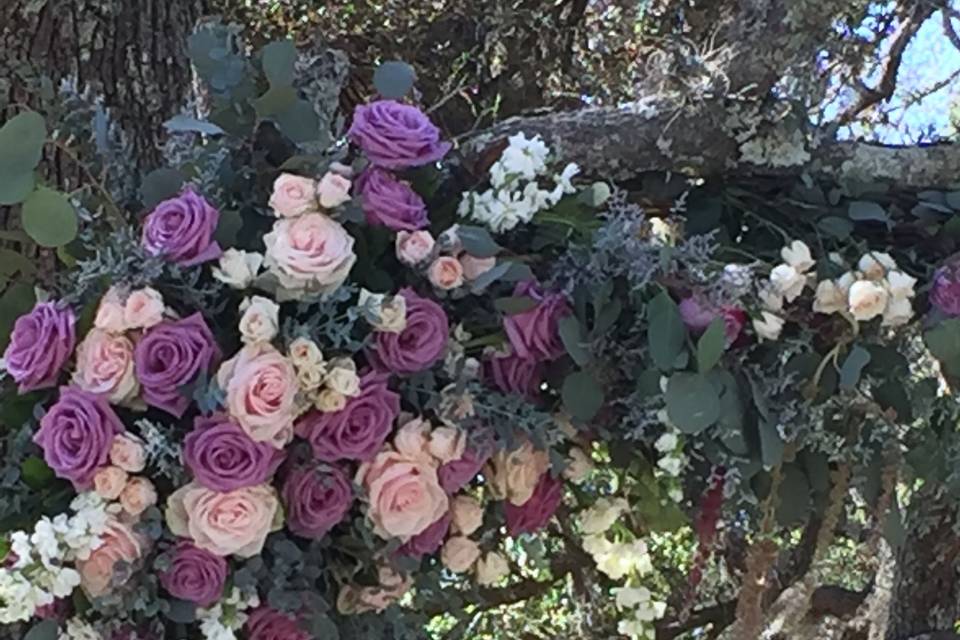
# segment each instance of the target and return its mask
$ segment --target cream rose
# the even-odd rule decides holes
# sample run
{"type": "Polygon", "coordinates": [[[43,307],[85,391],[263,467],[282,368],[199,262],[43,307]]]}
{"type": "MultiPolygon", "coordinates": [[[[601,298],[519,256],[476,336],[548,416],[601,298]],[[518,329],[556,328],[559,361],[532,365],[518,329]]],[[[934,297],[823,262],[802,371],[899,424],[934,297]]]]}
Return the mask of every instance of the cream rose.
{"type": "Polygon", "coordinates": [[[277,335],[279,328],[279,305],[270,299],[260,296],[247,297],[241,302],[240,309],[242,315],[238,325],[242,341],[247,344],[252,344],[262,342],[269,342],[277,335]]]}
{"type": "Polygon", "coordinates": [[[87,391],[105,396],[109,402],[117,404],[129,404],[137,398],[139,391],[139,383],[135,375],[133,343],[124,335],[111,333],[95,328],[90,330],[77,349],[77,367],[73,377],[73,384],[87,391]]]}
{"type": "Polygon", "coordinates": [[[897,269],[897,265],[895,261],[888,253],[882,252],[870,252],[863,255],[858,262],[858,270],[862,273],[864,278],[874,281],[882,279],[888,271],[897,269]]]}
{"type": "Polygon", "coordinates": [[[106,466],[98,470],[94,476],[94,489],[99,496],[106,500],[110,501],[115,500],[119,497],[125,486],[129,475],[123,470],[118,467],[112,466],[106,466]]]}
{"type": "Polygon", "coordinates": [[[432,284],[436,287],[443,290],[449,290],[462,286],[464,279],[464,272],[460,261],[455,258],[448,256],[440,256],[431,264],[428,270],[428,276],[432,284]]]}
{"type": "Polygon", "coordinates": [[[317,191],[320,205],[326,209],[332,209],[350,200],[351,181],[347,178],[332,171],[325,174],[320,181],[317,187],[317,191]]]}
{"type": "Polygon", "coordinates": [[[787,302],[791,302],[801,294],[806,284],[806,277],[793,266],[786,264],[780,264],[771,271],[770,280],[776,290],[784,297],[787,302]]]}
{"type": "Polygon", "coordinates": [[[522,505],[529,500],[541,476],[549,467],[549,458],[546,451],[537,450],[529,440],[525,440],[520,447],[512,451],[500,450],[492,457],[486,468],[485,475],[490,482],[490,489],[495,498],[507,500],[515,505],[522,505]]]}
{"type": "Polygon", "coordinates": [[[132,516],[138,516],[148,508],[156,504],[158,497],[155,487],[149,479],[141,477],[135,477],[129,479],[119,497],[120,505],[126,512],[132,516]]]}
{"type": "Polygon", "coordinates": [[[229,413],[252,439],[258,442],[268,442],[275,447],[281,448],[292,439],[294,420],[297,414],[296,397],[298,386],[296,375],[292,365],[283,355],[267,342],[246,346],[233,358],[223,364],[217,374],[218,385],[226,392],[226,405],[229,413]]]}
{"type": "Polygon", "coordinates": [[[466,432],[458,428],[447,426],[435,428],[431,433],[428,446],[429,452],[443,464],[456,460],[458,460],[462,457],[466,447],[466,432]]]}
{"type": "Polygon", "coordinates": [[[813,306],[813,310],[819,313],[831,314],[847,309],[847,293],[840,288],[833,280],[823,280],[817,284],[813,306]]]}
{"type": "Polygon", "coordinates": [[[313,340],[303,337],[298,337],[290,345],[288,350],[290,359],[295,367],[310,366],[323,366],[324,361],[324,357],[319,347],[313,340]]]}
{"type": "Polygon", "coordinates": [[[375,294],[362,288],[358,300],[358,305],[361,309],[366,320],[379,331],[398,333],[406,329],[406,299],[401,296],[387,296],[383,294],[375,294]]]}
{"type": "Polygon", "coordinates": [[[317,394],[313,405],[321,412],[336,412],[342,410],[346,405],[347,398],[342,394],[332,389],[327,388],[322,390],[317,394]]]}
{"type": "Polygon", "coordinates": [[[913,297],[915,293],[914,290],[917,280],[908,274],[900,271],[893,270],[887,273],[887,279],[889,286],[889,291],[892,298],[897,299],[904,299],[913,297]]]}
{"type": "Polygon", "coordinates": [[[430,463],[435,464],[430,460],[428,451],[431,425],[421,418],[414,418],[405,422],[398,430],[394,437],[393,444],[396,450],[405,456],[412,458],[418,458],[426,456],[430,463]]]}
{"type": "Polygon", "coordinates": [[[578,447],[573,447],[569,452],[566,466],[563,471],[563,476],[568,480],[574,484],[581,484],[595,467],[589,457],[583,450],[578,447]]]}
{"type": "Polygon", "coordinates": [[[283,172],[274,182],[272,194],[269,201],[269,205],[277,217],[291,218],[316,211],[318,207],[317,196],[317,185],[313,179],[283,172]]]}
{"type": "Polygon", "coordinates": [[[888,292],[881,284],[867,280],[861,280],[854,283],[850,288],[848,296],[849,311],[857,321],[867,321],[883,313],[888,299],[888,292]]]}
{"type": "Polygon", "coordinates": [[[136,330],[150,328],[160,323],[163,319],[165,305],[161,294],[153,288],[147,287],[133,291],[127,298],[124,307],[124,325],[127,330],[136,330]]]}
{"type": "Polygon", "coordinates": [[[769,340],[774,340],[778,339],[784,325],[784,320],[775,314],[765,311],[761,311],[761,318],[753,319],[752,323],[753,327],[759,338],[769,340]]]}
{"type": "Polygon", "coordinates": [[[452,526],[453,531],[462,535],[469,536],[482,526],[483,518],[483,510],[479,501],[475,498],[465,495],[459,495],[453,499],[451,506],[452,526]]]}
{"type": "Polygon", "coordinates": [[[455,573],[462,573],[470,570],[480,554],[480,549],[476,542],[464,536],[455,536],[448,539],[441,550],[441,560],[446,568],[455,573]]]}
{"type": "Polygon", "coordinates": [[[883,313],[882,326],[901,326],[909,322],[913,315],[913,309],[909,298],[905,298],[891,297],[883,313]]]}
{"type": "Polygon", "coordinates": [[[351,358],[347,357],[334,358],[330,360],[327,369],[327,374],[324,383],[327,387],[345,396],[352,397],[358,395],[360,391],[360,382],[355,363],[351,358]]]}
{"type": "Polygon", "coordinates": [[[269,533],[280,528],[282,517],[279,501],[275,489],[267,484],[241,488],[227,493],[216,492],[191,482],[168,497],[166,513],[166,523],[174,535],[192,539],[196,546],[221,556],[235,555],[245,559],[259,554],[269,533]]]}
{"type": "Polygon", "coordinates": [[[469,281],[473,281],[491,269],[496,265],[496,257],[479,258],[465,253],[458,258],[461,265],[464,277],[469,281]]]}
{"type": "Polygon", "coordinates": [[[283,219],[276,222],[272,231],[263,237],[266,248],[265,263],[281,284],[294,297],[307,293],[328,293],[338,288],[347,277],[356,259],[353,249],[354,240],[339,223],[320,213],[312,213],[293,219],[283,219]]]}
{"type": "MultiPolygon", "coordinates": [[[[81,585],[87,596],[93,598],[102,596],[109,592],[114,583],[116,565],[120,562],[133,566],[141,557],[145,546],[145,540],[134,532],[131,526],[115,518],[110,517],[106,524],[105,530],[100,536],[102,543],[87,559],[77,562],[77,569],[81,578],[81,585]]],[[[118,579],[117,583],[122,583],[123,579],[118,579]]]]}
{"type": "Polygon", "coordinates": [[[509,573],[509,566],[507,560],[501,554],[494,552],[490,552],[477,560],[475,567],[475,571],[477,583],[482,586],[489,586],[495,583],[509,573]]]}
{"type": "Polygon", "coordinates": [[[94,321],[94,327],[101,330],[112,333],[121,333],[125,330],[124,315],[124,306],[123,299],[119,291],[116,287],[111,287],[101,300],[94,321]]]}
{"type": "Polygon", "coordinates": [[[448,496],[439,485],[436,468],[425,456],[411,457],[392,450],[380,452],[371,462],[363,463],[357,473],[357,482],[364,488],[369,505],[368,515],[374,526],[374,532],[385,539],[395,537],[405,541],[422,532],[445,514],[449,507],[448,496]]]}
{"type": "Polygon", "coordinates": [[[250,286],[259,272],[264,260],[264,256],[258,253],[239,250],[231,248],[224,251],[219,261],[219,266],[212,269],[212,273],[215,278],[231,287],[238,289],[244,289],[250,286]]]}
{"type": "Polygon", "coordinates": [[[403,231],[399,231],[396,236],[395,245],[396,255],[399,261],[409,266],[414,266],[425,261],[432,254],[435,245],[435,241],[429,231],[422,230],[413,232],[403,231]]]}
{"type": "Polygon", "coordinates": [[[815,263],[813,259],[809,248],[805,243],[800,240],[795,240],[781,249],[781,257],[785,263],[795,268],[798,272],[803,273],[813,267],[815,263]]]}
{"type": "Polygon", "coordinates": [[[115,436],[112,442],[109,457],[112,464],[130,473],[139,473],[146,467],[146,453],[143,442],[140,438],[126,432],[115,436]]]}

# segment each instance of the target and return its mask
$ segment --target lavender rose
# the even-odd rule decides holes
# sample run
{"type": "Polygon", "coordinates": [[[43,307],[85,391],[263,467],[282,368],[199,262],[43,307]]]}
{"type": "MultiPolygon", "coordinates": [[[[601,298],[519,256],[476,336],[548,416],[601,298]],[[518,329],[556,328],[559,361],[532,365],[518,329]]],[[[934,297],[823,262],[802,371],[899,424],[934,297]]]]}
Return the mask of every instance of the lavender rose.
{"type": "Polygon", "coordinates": [[[19,394],[37,389],[55,386],[59,373],[72,353],[76,343],[75,327],[76,317],[71,309],[53,302],[37,303],[30,312],[17,318],[7,347],[3,356],[7,370],[19,386],[19,394]]]}
{"type": "Polygon", "coordinates": [[[438,477],[442,489],[452,495],[461,489],[477,476],[492,454],[492,447],[486,446],[477,448],[467,448],[459,459],[451,461],[441,466],[438,470],[438,477]]]}
{"type": "Polygon", "coordinates": [[[942,312],[947,315],[953,317],[960,316],[960,257],[956,257],[938,268],[934,275],[930,296],[930,302],[942,312]]]}
{"type": "Polygon", "coordinates": [[[440,132],[420,109],[390,100],[382,100],[356,107],[348,136],[350,140],[361,148],[374,165],[394,169],[418,166],[437,161],[444,156],[451,147],[450,143],[440,141],[440,132]]]}
{"type": "Polygon", "coordinates": [[[426,206],[421,197],[406,183],[398,180],[389,172],[377,167],[370,167],[357,179],[356,188],[361,197],[367,221],[373,225],[383,225],[395,231],[413,231],[426,228],[429,224],[426,206]]]}
{"type": "Polygon", "coordinates": [[[483,368],[486,380],[503,393],[521,395],[530,398],[534,398],[539,395],[540,387],[544,373],[544,364],[537,360],[520,358],[514,352],[507,355],[493,354],[486,358],[483,363],[483,368]]]}
{"type": "Polygon", "coordinates": [[[380,367],[396,374],[411,374],[428,369],[443,357],[449,335],[449,324],[446,314],[441,306],[434,301],[418,296],[411,288],[404,288],[397,293],[406,300],[406,326],[402,332],[375,332],[374,337],[374,359],[380,367]]]}
{"type": "Polygon", "coordinates": [[[135,370],[142,387],[142,395],[147,404],[163,410],[179,418],[183,415],[191,401],[180,391],[184,386],[194,381],[199,372],[209,370],[221,355],[211,332],[199,312],[179,321],[164,321],[148,330],[135,347],[135,370]]]}
{"type": "Polygon", "coordinates": [[[453,518],[449,511],[419,534],[412,537],[397,550],[397,554],[417,558],[434,553],[439,550],[449,530],[453,518]]]}
{"type": "Polygon", "coordinates": [[[514,537],[524,533],[533,533],[544,527],[554,514],[561,501],[563,485],[560,479],[551,477],[549,472],[543,473],[530,498],[521,505],[517,506],[508,500],[504,504],[505,518],[509,535],[514,537]]]}
{"type": "Polygon", "coordinates": [[[89,488],[98,469],[108,464],[110,451],[115,436],[124,432],[124,426],[104,397],[72,387],[64,387],[57,402],[47,411],[40,421],[40,427],[33,439],[43,449],[45,461],[58,477],[70,480],[79,491],[89,488]]]}
{"type": "Polygon", "coordinates": [[[503,322],[505,331],[516,354],[521,358],[536,360],[553,360],[563,354],[565,350],[559,335],[558,326],[559,319],[570,314],[571,310],[564,295],[557,293],[545,294],[533,280],[517,284],[513,295],[530,297],[538,303],[536,307],[524,312],[506,316],[503,322]]]}
{"type": "Polygon", "coordinates": [[[283,485],[282,496],[286,511],[287,525],[292,532],[302,537],[317,539],[321,538],[333,527],[342,521],[351,507],[353,500],[353,493],[350,478],[339,468],[330,466],[310,467],[305,466],[293,470],[287,477],[283,485]]]}
{"type": "Polygon", "coordinates": [[[295,427],[297,435],[309,441],[317,459],[327,462],[334,462],[342,460],[370,460],[381,449],[391,431],[393,423],[400,411],[399,395],[389,390],[384,377],[373,373],[369,373],[360,379],[360,394],[349,399],[342,410],[333,412],[311,411],[301,418],[295,427]]]}
{"type": "Polygon", "coordinates": [[[193,545],[190,541],[182,540],[174,549],[170,567],[165,571],[161,572],[159,576],[161,584],[174,597],[194,603],[202,607],[209,607],[222,597],[228,568],[226,559],[193,545]]]}
{"type": "Polygon", "coordinates": [[[297,618],[266,606],[262,606],[251,613],[245,624],[246,636],[247,640],[311,640],[312,636],[306,631],[300,628],[297,618]]]}
{"type": "Polygon", "coordinates": [[[271,478],[285,457],[284,452],[275,448],[268,442],[255,442],[225,414],[217,414],[209,417],[198,417],[195,421],[194,430],[185,437],[183,447],[184,461],[199,484],[220,492],[227,492],[240,488],[265,483],[271,478]]]}
{"type": "Polygon", "coordinates": [[[191,188],[187,188],[179,195],[159,203],[145,218],[142,238],[143,246],[149,254],[163,257],[182,266],[192,266],[208,261],[218,259],[223,252],[213,237],[219,221],[219,212],[191,188]]]}

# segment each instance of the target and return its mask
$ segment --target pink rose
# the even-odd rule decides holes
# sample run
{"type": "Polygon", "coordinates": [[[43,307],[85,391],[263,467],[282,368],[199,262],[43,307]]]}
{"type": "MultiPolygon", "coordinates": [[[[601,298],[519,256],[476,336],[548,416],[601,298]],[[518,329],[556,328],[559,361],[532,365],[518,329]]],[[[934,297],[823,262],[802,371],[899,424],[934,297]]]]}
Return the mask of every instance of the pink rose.
{"type": "Polygon", "coordinates": [[[449,256],[440,256],[430,266],[428,270],[428,276],[432,284],[438,288],[444,290],[448,290],[456,288],[462,285],[464,281],[464,274],[462,265],[457,259],[449,256]]]}
{"type": "Polygon", "coordinates": [[[87,335],[77,348],[77,368],[73,378],[74,384],[84,390],[104,396],[114,404],[129,403],[137,398],[139,391],[139,383],[135,375],[133,342],[121,334],[109,333],[105,330],[94,328],[87,335]]]}
{"type": "Polygon", "coordinates": [[[472,281],[493,268],[496,264],[496,257],[479,258],[465,253],[458,258],[461,265],[464,276],[468,281],[472,281]]]}
{"type": "Polygon", "coordinates": [[[317,210],[317,192],[316,185],[313,179],[286,173],[282,173],[274,182],[272,194],[269,201],[269,205],[277,217],[294,217],[313,212],[317,210]]]}
{"type": "Polygon", "coordinates": [[[125,330],[124,315],[124,303],[121,295],[119,291],[116,287],[111,287],[101,300],[94,321],[94,327],[101,330],[113,333],[120,333],[125,330]]]}
{"type": "Polygon", "coordinates": [[[386,450],[378,454],[372,462],[361,464],[356,481],[365,489],[370,506],[368,514],[374,525],[374,531],[383,538],[395,537],[405,541],[425,530],[445,514],[449,506],[448,496],[439,485],[436,466],[425,456],[410,457],[396,451],[386,450]]]}
{"type": "Polygon", "coordinates": [[[146,464],[146,454],[142,440],[130,433],[121,433],[114,437],[109,454],[110,463],[130,473],[137,473],[143,470],[146,464]]]}
{"type": "Polygon", "coordinates": [[[457,428],[444,426],[435,429],[431,432],[428,447],[429,452],[442,464],[457,460],[463,456],[466,446],[466,432],[457,428]]]}
{"type": "Polygon", "coordinates": [[[458,495],[453,501],[451,506],[452,520],[452,530],[462,535],[469,536],[482,526],[483,516],[483,510],[479,501],[475,498],[465,495],[458,495]]]}
{"type": "Polygon", "coordinates": [[[274,274],[283,287],[294,292],[328,293],[339,287],[346,278],[356,260],[353,250],[354,240],[339,223],[322,214],[312,213],[292,219],[283,219],[276,222],[272,231],[264,236],[263,240],[266,247],[265,264],[270,272],[274,274]]]}
{"type": "Polygon", "coordinates": [[[409,266],[413,266],[425,261],[432,253],[435,245],[435,241],[429,231],[423,230],[411,232],[407,231],[398,231],[396,238],[396,254],[399,261],[409,266]]]}
{"type": "Polygon", "coordinates": [[[478,544],[474,541],[464,536],[455,536],[448,539],[441,550],[441,560],[446,568],[455,573],[463,573],[469,570],[477,560],[480,554],[480,550],[478,544]]]}
{"type": "Polygon", "coordinates": [[[296,415],[296,396],[298,385],[295,370],[289,361],[269,343],[258,343],[245,346],[236,356],[223,364],[217,374],[218,385],[226,391],[226,405],[229,413],[254,441],[270,443],[277,448],[282,448],[293,436],[293,421],[296,415]]]}
{"type": "Polygon", "coordinates": [[[129,525],[112,517],[106,524],[106,530],[100,536],[103,544],[90,554],[87,560],[77,561],[77,569],[81,578],[81,586],[89,597],[99,597],[106,594],[114,584],[114,579],[117,578],[116,583],[120,585],[123,581],[120,576],[115,576],[117,563],[122,562],[132,566],[141,558],[146,541],[136,534],[129,525]]]}
{"type": "Polygon", "coordinates": [[[269,531],[279,528],[282,515],[277,494],[274,488],[266,484],[247,487],[224,493],[209,490],[195,483],[190,483],[171,494],[167,501],[166,522],[173,535],[192,539],[195,545],[219,556],[236,555],[244,559],[260,554],[269,531]]]}
{"type": "Polygon", "coordinates": [[[393,442],[395,449],[400,453],[410,458],[416,458],[425,456],[429,460],[430,455],[428,451],[430,430],[430,423],[420,418],[415,418],[406,422],[398,429],[393,442]]]}
{"type": "Polygon", "coordinates": [[[133,516],[138,516],[148,508],[156,504],[158,498],[156,490],[152,482],[146,478],[140,477],[134,477],[129,480],[120,494],[119,499],[121,505],[125,512],[133,516]]]}
{"type": "Polygon", "coordinates": [[[347,178],[332,171],[325,174],[320,181],[317,188],[320,205],[326,209],[332,209],[348,201],[350,198],[351,181],[347,178]]]}
{"type": "Polygon", "coordinates": [[[403,576],[392,569],[386,566],[379,568],[379,585],[362,587],[354,585],[346,585],[341,588],[337,600],[337,610],[343,614],[356,614],[368,612],[381,612],[402,597],[413,584],[413,580],[407,576],[403,576]]]}
{"type": "Polygon", "coordinates": [[[124,324],[126,329],[144,329],[157,325],[162,321],[165,307],[162,295],[157,291],[149,287],[133,291],[128,297],[124,306],[124,324]]]}
{"type": "Polygon", "coordinates": [[[512,451],[500,450],[490,460],[485,471],[485,476],[489,481],[492,494],[498,499],[504,499],[515,505],[521,505],[529,500],[541,477],[550,467],[548,452],[535,449],[530,440],[525,440],[520,447],[512,451]]]}
{"type": "Polygon", "coordinates": [[[116,500],[120,495],[126,484],[128,476],[126,472],[118,467],[112,466],[107,466],[98,470],[94,476],[94,489],[99,496],[108,501],[116,500]]]}

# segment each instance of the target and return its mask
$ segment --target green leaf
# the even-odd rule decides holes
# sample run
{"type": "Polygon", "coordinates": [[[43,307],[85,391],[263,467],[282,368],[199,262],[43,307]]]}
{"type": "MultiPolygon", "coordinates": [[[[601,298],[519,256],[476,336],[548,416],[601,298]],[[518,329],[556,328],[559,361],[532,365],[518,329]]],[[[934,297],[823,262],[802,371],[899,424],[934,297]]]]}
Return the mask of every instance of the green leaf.
{"type": "Polygon", "coordinates": [[[33,191],[35,184],[34,170],[40,161],[47,134],[43,117],[32,111],[24,111],[7,121],[0,130],[0,205],[9,205],[21,202],[33,191]]]}
{"type": "Polygon", "coordinates": [[[237,236],[243,225],[243,220],[239,212],[232,210],[224,210],[220,212],[220,216],[217,228],[215,232],[215,239],[221,247],[234,247],[237,243],[237,236]]]}
{"type": "Polygon", "coordinates": [[[851,201],[848,207],[848,214],[849,218],[855,221],[870,221],[889,222],[889,215],[885,209],[876,202],[864,201],[851,201]]]}
{"type": "Polygon", "coordinates": [[[667,292],[663,291],[651,300],[647,306],[648,332],[648,342],[651,355],[656,366],[662,370],[671,370],[683,350],[686,332],[677,306],[667,292]]]}
{"type": "Polygon", "coordinates": [[[714,424],[720,418],[720,399],[715,387],[704,375],[686,372],[677,372],[670,377],[667,385],[665,397],[668,419],[680,430],[688,434],[697,434],[714,424]]]}
{"type": "Polygon", "coordinates": [[[858,345],[855,345],[848,354],[840,370],[840,388],[848,390],[855,388],[860,378],[862,370],[869,362],[871,358],[870,352],[858,345]]]}
{"type": "Polygon", "coordinates": [[[622,312],[622,302],[618,299],[614,299],[602,307],[596,315],[595,322],[591,334],[595,337],[600,337],[607,333],[617,320],[622,312]]]}
{"type": "Polygon", "coordinates": [[[373,82],[375,88],[382,98],[397,100],[404,97],[412,88],[416,80],[416,73],[412,66],[405,62],[393,60],[385,62],[379,65],[374,73],[373,82]]]}
{"type": "Polygon", "coordinates": [[[785,448],[785,444],[777,428],[776,423],[769,419],[759,419],[758,425],[760,445],[761,463],[766,468],[771,468],[777,464],[782,460],[785,448]]]}
{"type": "Polygon", "coordinates": [[[529,311],[537,307],[539,303],[529,296],[512,296],[495,299],[494,307],[499,311],[507,315],[513,315],[529,311]]]}
{"type": "Polygon", "coordinates": [[[44,460],[36,456],[30,456],[23,461],[20,469],[23,480],[31,489],[39,490],[49,485],[53,480],[55,476],[53,470],[48,466],[44,460]]]}
{"type": "Polygon", "coordinates": [[[161,168],[150,172],[143,179],[140,190],[145,209],[152,209],[161,202],[178,194],[184,183],[184,176],[178,171],[171,168],[161,168]]]}
{"type": "Polygon", "coordinates": [[[846,240],[850,235],[853,230],[854,226],[850,220],[842,218],[838,216],[828,216],[819,220],[817,225],[820,230],[829,235],[840,240],[846,240]]]}
{"type": "Polygon", "coordinates": [[[487,258],[496,256],[502,249],[496,242],[488,231],[481,227],[460,225],[457,230],[457,235],[465,251],[469,254],[478,258],[487,258]]]}
{"type": "Polygon", "coordinates": [[[57,247],[67,244],[76,238],[78,227],[78,220],[75,210],[65,194],[45,187],[40,187],[27,198],[23,205],[21,215],[24,230],[41,247],[57,247]]]}
{"type": "Polygon", "coordinates": [[[591,359],[591,354],[584,342],[584,332],[580,323],[576,316],[571,314],[560,319],[558,323],[558,331],[562,341],[568,353],[575,362],[581,367],[587,364],[591,359]]]}
{"type": "Polygon", "coordinates": [[[6,290],[0,298],[0,352],[6,348],[15,322],[18,317],[30,311],[36,302],[34,288],[22,282],[13,282],[6,290]]]}
{"type": "Polygon", "coordinates": [[[949,374],[953,376],[960,376],[960,317],[943,321],[937,326],[924,333],[924,341],[931,352],[941,363],[949,374]]]}
{"type": "Polygon", "coordinates": [[[32,626],[22,639],[25,640],[57,640],[59,633],[59,625],[57,621],[52,619],[43,620],[32,626]]]}
{"type": "Polygon", "coordinates": [[[283,40],[270,43],[264,47],[261,53],[262,68],[271,86],[288,86],[292,84],[294,73],[294,65],[296,58],[296,48],[292,40],[283,40]]]}
{"type": "Polygon", "coordinates": [[[271,117],[283,112],[288,109],[297,102],[297,95],[295,90],[290,86],[271,86],[265,93],[252,102],[258,117],[265,118],[271,117]]]}
{"type": "Polygon", "coordinates": [[[273,115],[273,119],[282,133],[296,143],[303,143],[318,140],[321,136],[319,117],[310,103],[302,99],[297,99],[285,109],[273,115]]]}
{"type": "Polygon", "coordinates": [[[704,374],[714,367],[720,359],[725,350],[726,344],[726,325],[723,317],[716,317],[710,324],[697,342],[697,362],[699,371],[704,374]]]}
{"type": "Polygon", "coordinates": [[[784,466],[778,494],[779,502],[776,513],[778,521],[784,526],[796,525],[804,521],[812,505],[810,486],[807,477],[799,466],[794,464],[784,466]]]}
{"type": "Polygon", "coordinates": [[[0,173],[0,205],[11,205],[19,203],[26,199],[35,187],[35,175],[33,170],[20,172],[0,173]]]}
{"type": "Polygon", "coordinates": [[[577,371],[568,375],[562,384],[561,395],[564,405],[573,417],[582,421],[587,421],[594,417],[604,403],[604,393],[597,383],[596,378],[586,371],[577,371]]]}

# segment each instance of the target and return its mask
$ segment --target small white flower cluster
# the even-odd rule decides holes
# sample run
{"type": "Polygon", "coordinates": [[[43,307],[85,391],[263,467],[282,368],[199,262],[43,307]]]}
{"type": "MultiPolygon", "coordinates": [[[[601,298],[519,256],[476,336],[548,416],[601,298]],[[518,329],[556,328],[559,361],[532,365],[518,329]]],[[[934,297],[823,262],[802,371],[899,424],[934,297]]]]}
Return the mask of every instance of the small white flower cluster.
{"type": "Polygon", "coordinates": [[[554,187],[550,190],[542,190],[537,180],[547,174],[549,149],[538,134],[529,140],[521,131],[509,138],[507,147],[490,169],[491,188],[482,193],[466,192],[458,210],[459,216],[471,218],[487,226],[496,233],[511,230],[520,223],[529,223],[537,213],[557,204],[564,195],[576,192],[570,181],[579,173],[579,167],[574,163],[568,163],[561,173],[553,175],[554,187]]]}
{"type": "Polygon", "coordinates": [[[610,542],[604,535],[630,506],[623,498],[600,498],[595,504],[584,512],[581,519],[581,527],[584,533],[583,547],[593,558],[599,570],[614,580],[619,580],[630,574],[645,575],[653,570],[652,562],[646,544],[641,539],[630,542],[610,542]]]}
{"type": "Polygon", "coordinates": [[[53,603],[55,599],[69,596],[80,583],[80,573],[67,565],[76,560],[85,560],[102,542],[99,536],[105,531],[108,518],[105,502],[94,492],[78,495],[70,505],[75,515],[60,514],[51,519],[45,516],[37,523],[33,532],[15,531],[10,535],[11,553],[15,556],[12,565],[0,570],[0,623],[7,624],[12,622],[29,620],[39,608],[53,603]]]}
{"type": "Polygon", "coordinates": [[[63,629],[58,636],[58,640],[103,640],[103,636],[89,623],[79,618],[74,617],[67,620],[63,629]]]}
{"type": "Polygon", "coordinates": [[[658,438],[654,445],[657,451],[663,454],[657,462],[657,466],[668,475],[675,478],[679,476],[685,464],[685,459],[680,441],[677,435],[671,431],[667,431],[658,438]]]}
{"type": "Polygon", "coordinates": [[[881,252],[870,252],[863,255],[858,262],[857,270],[846,271],[838,280],[823,280],[818,283],[813,306],[814,311],[827,314],[847,313],[857,321],[868,321],[882,315],[882,326],[896,327],[907,323],[913,316],[912,300],[916,282],[915,278],[899,270],[895,261],[889,254],[881,252]]]}
{"type": "Polygon", "coordinates": [[[293,366],[304,402],[301,408],[305,410],[311,405],[324,412],[340,411],[345,406],[348,398],[357,396],[360,392],[360,380],[355,362],[348,356],[333,358],[326,360],[318,345],[312,339],[301,337],[294,340],[290,345],[288,351],[289,358],[293,366]]]}
{"type": "Polygon", "coordinates": [[[260,602],[257,594],[244,595],[238,588],[234,587],[229,595],[223,598],[210,608],[197,610],[197,618],[200,622],[200,630],[206,640],[237,640],[237,631],[241,629],[246,622],[248,617],[245,611],[259,606],[260,602]]]}
{"type": "Polygon", "coordinates": [[[615,595],[618,609],[630,611],[630,616],[620,621],[618,625],[618,633],[637,640],[652,640],[655,636],[655,630],[651,622],[664,616],[666,609],[666,602],[655,600],[649,589],[642,586],[636,587],[622,587],[611,589],[615,595]]]}
{"type": "Polygon", "coordinates": [[[754,329],[761,339],[776,340],[779,336],[784,324],[783,318],[778,314],[783,308],[784,302],[790,303],[801,295],[811,276],[808,273],[815,264],[808,246],[800,240],[796,240],[781,249],[782,262],[771,271],[768,282],[761,286],[759,296],[765,308],[761,313],[761,318],[752,320],[754,329]]]}

